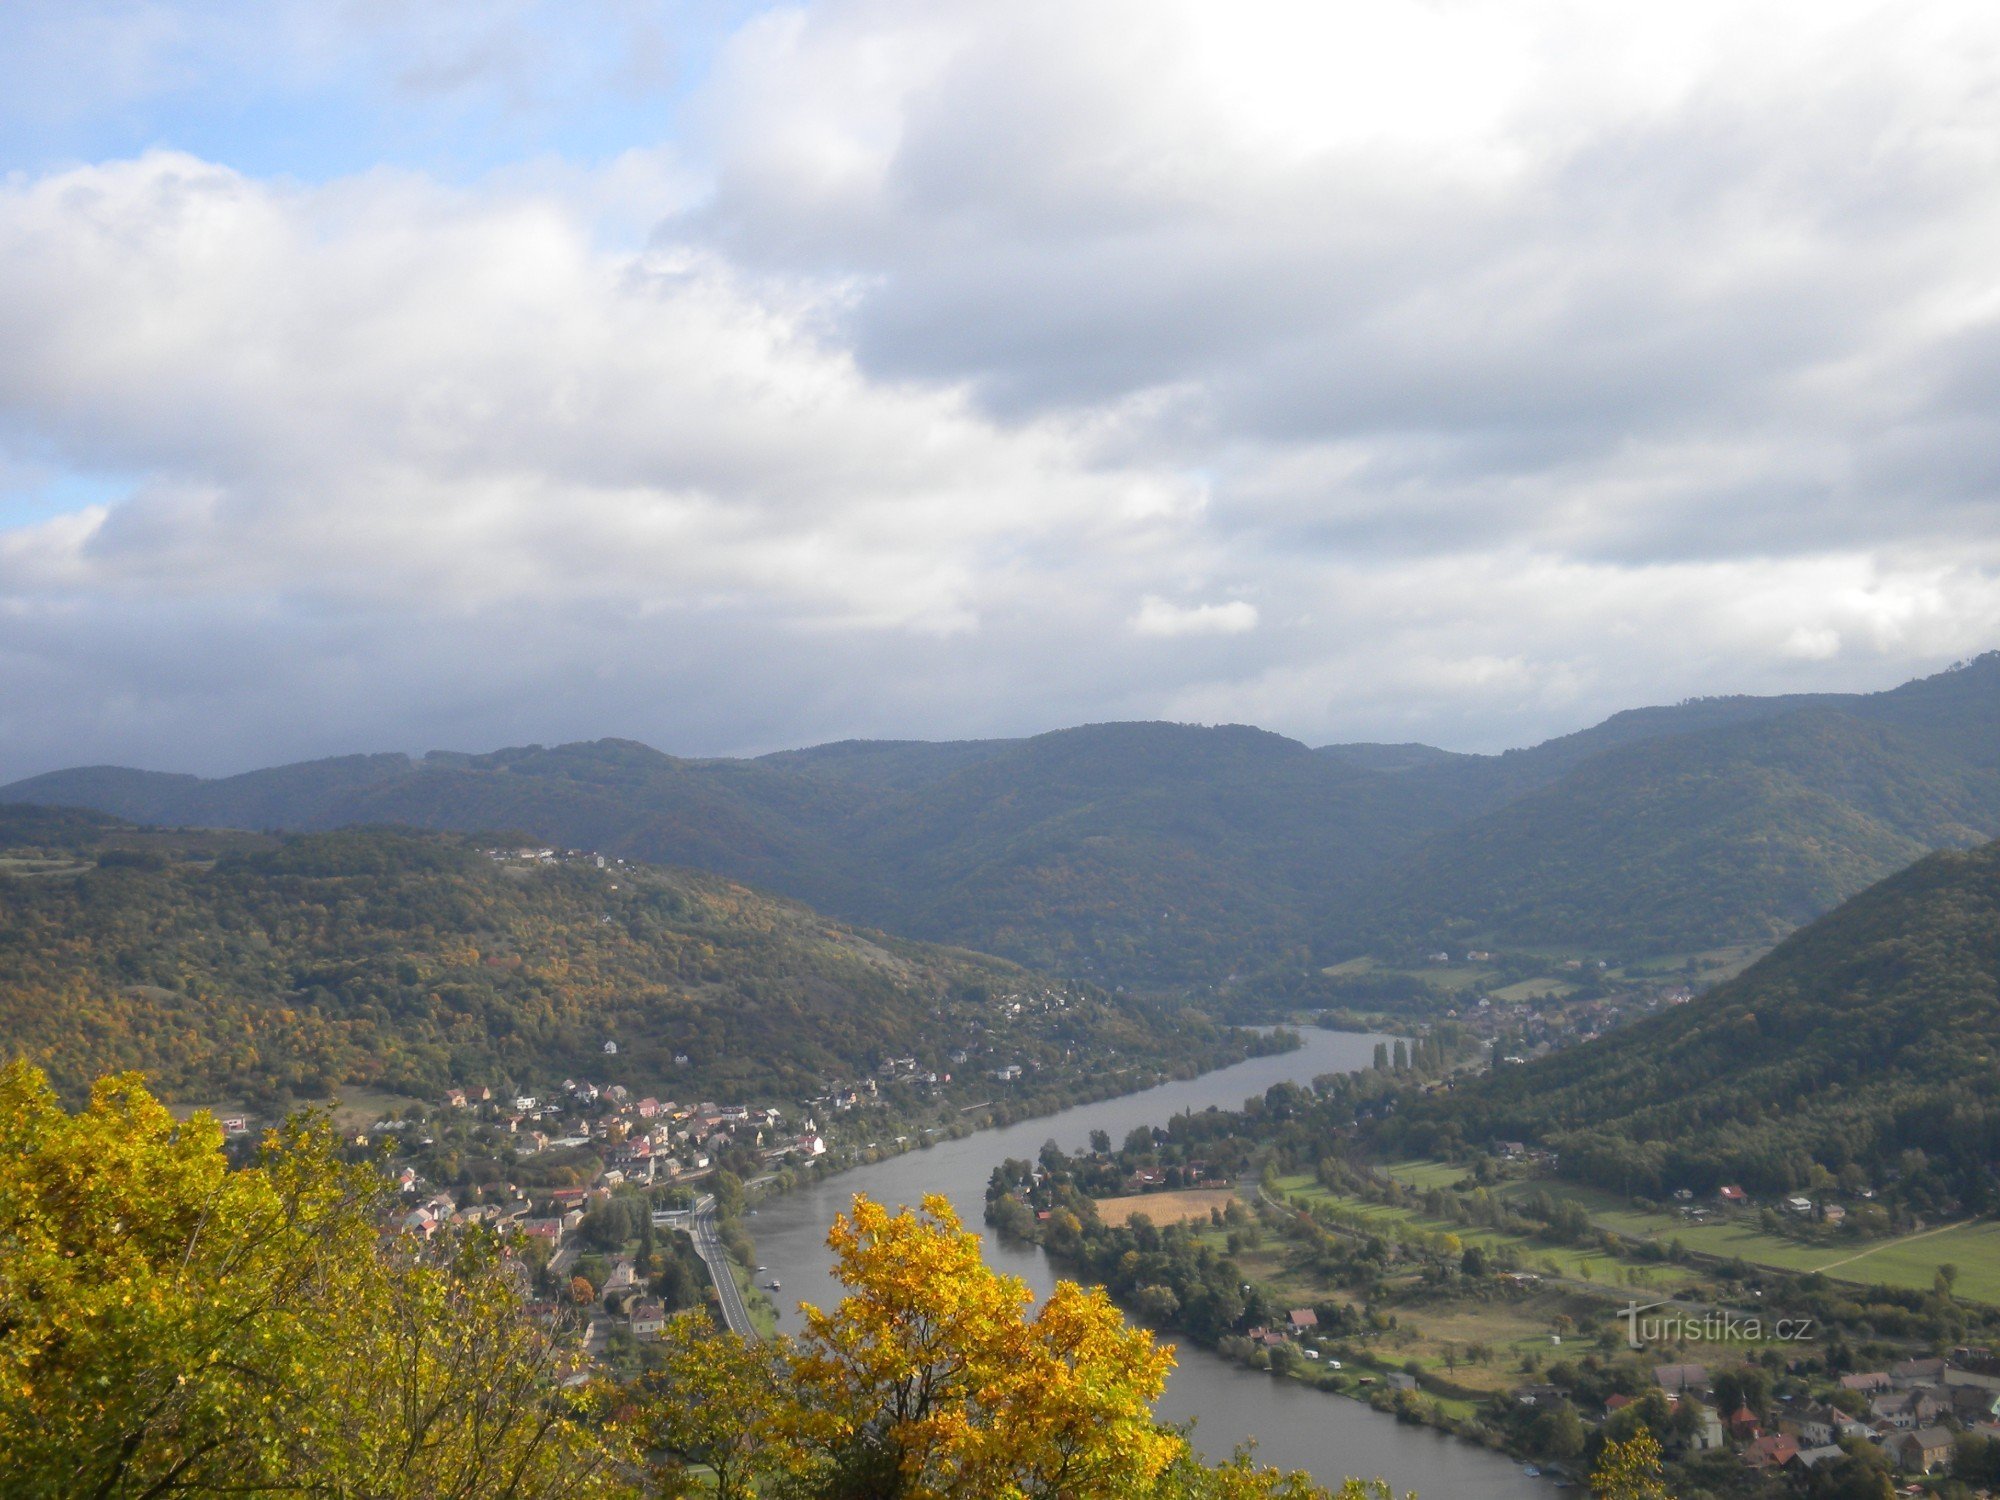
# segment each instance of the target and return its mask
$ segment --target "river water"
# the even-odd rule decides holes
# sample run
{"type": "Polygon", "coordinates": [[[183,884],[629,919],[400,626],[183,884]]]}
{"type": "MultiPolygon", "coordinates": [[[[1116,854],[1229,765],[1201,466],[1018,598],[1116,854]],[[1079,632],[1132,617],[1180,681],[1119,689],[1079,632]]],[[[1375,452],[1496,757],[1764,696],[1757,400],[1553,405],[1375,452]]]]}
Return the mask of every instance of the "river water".
{"type": "MultiPolygon", "coordinates": [[[[1235,1107],[1281,1080],[1308,1083],[1317,1075],[1369,1066],[1378,1037],[1308,1029],[1299,1051],[1252,1060],[1199,1077],[979,1133],[856,1169],[764,1204],[750,1225],[766,1275],[782,1281],[780,1327],[791,1334],[801,1330],[800,1299],[826,1306],[839,1297],[824,1236],[831,1221],[859,1192],[889,1204],[914,1204],[925,1194],[942,1193],[953,1201],[967,1226],[983,1228],[984,1192],[992,1169],[1007,1157],[1032,1159],[1048,1138],[1070,1151],[1084,1148],[1091,1130],[1102,1129],[1117,1143],[1135,1126],[1161,1124],[1180,1111],[1235,1107]]],[[[1415,1488],[1424,1500],[1548,1500],[1547,1481],[1530,1479],[1511,1461],[1434,1430],[1402,1424],[1359,1403],[1236,1366],[1191,1343],[1184,1343],[1158,1411],[1169,1422],[1196,1418],[1195,1444],[1211,1457],[1225,1457],[1245,1439],[1256,1439],[1258,1459],[1332,1483],[1347,1475],[1384,1476],[1401,1492],[1415,1488]]],[[[1051,1291],[1057,1273],[1039,1248],[1006,1245],[986,1231],[983,1246],[989,1264],[1023,1279],[1040,1299],[1051,1291]]]]}

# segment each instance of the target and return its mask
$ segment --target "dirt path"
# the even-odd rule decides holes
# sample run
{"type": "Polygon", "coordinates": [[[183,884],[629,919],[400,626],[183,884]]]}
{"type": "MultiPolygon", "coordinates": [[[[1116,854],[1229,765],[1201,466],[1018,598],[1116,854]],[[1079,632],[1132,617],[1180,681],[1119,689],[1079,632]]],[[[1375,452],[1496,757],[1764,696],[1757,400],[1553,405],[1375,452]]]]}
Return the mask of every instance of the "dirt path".
{"type": "Polygon", "coordinates": [[[1825,1273],[1882,1252],[1910,1244],[1963,1226],[1968,1220],[1943,1224],[1922,1232],[1874,1245],[1856,1254],[1815,1267],[1813,1271],[1817,1273],[1825,1273]]]}

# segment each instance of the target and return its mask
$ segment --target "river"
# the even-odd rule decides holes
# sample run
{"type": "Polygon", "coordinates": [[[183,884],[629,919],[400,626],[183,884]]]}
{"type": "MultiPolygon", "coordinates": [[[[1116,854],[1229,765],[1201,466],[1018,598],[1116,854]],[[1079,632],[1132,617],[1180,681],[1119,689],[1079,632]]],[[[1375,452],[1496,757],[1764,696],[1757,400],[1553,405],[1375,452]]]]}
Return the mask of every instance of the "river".
{"type": "MultiPolygon", "coordinates": [[[[766,1276],[782,1281],[780,1327],[795,1334],[803,1324],[795,1306],[801,1298],[823,1306],[838,1296],[824,1239],[830,1221],[860,1192],[888,1204],[913,1204],[925,1194],[942,1193],[953,1201],[967,1226],[981,1228],[988,1263],[1023,1279],[1040,1299],[1051,1290],[1057,1274],[1040,1248],[1005,1245],[983,1227],[984,1193],[992,1169],[1007,1157],[1032,1158],[1051,1137],[1066,1150],[1082,1149],[1095,1128],[1120,1141],[1134,1126],[1159,1124],[1180,1111],[1236,1107],[1280,1080],[1307,1083],[1317,1075],[1369,1066],[1378,1037],[1308,1029],[1299,1051],[1251,1060],[1207,1075],[1017,1123],[877,1162],[767,1202],[750,1224],[766,1276]]],[[[1548,1500],[1548,1482],[1529,1479],[1514,1462],[1430,1429],[1401,1424],[1361,1403],[1238,1367],[1193,1344],[1183,1343],[1158,1413],[1174,1423],[1199,1418],[1194,1441],[1209,1457],[1226,1457],[1239,1442],[1255,1438],[1260,1461],[1309,1472],[1329,1485],[1348,1475],[1387,1477],[1399,1494],[1413,1488],[1426,1500],[1548,1500]]]]}

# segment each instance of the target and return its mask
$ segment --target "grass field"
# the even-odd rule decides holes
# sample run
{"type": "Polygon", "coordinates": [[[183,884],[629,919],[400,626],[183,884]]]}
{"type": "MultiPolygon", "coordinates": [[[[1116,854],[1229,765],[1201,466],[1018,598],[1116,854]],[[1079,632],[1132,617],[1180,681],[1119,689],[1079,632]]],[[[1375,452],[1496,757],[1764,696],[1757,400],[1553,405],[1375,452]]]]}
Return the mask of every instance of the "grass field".
{"type": "Polygon", "coordinates": [[[1324,967],[1320,973],[1329,977],[1339,977],[1359,975],[1374,971],[1377,967],[1375,959],[1365,956],[1348,960],[1338,964],[1324,967]]]}
{"type": "Polygon", "coordinates": [[[371,1124],[384,1116],[401,1117],[410,1106],[425,1102],[410,1096],[348,1084],[338,1089],[332,1115],[336,1126],[345,1129],[371,1124]]]}
{"type": "Polygon", "coordinates": [[[1651,956],[1629,962],[1610,971],[1614,977],[1654,981],[1684,979],[1694,983],[1717,983],[1733,977],[1769,950],[1769,944],[1745,944],[1681,954],[1651,956]]]}
{"type": "Polygon", "coordinates": [[[83,873],[94,867],[90,862],[65,858],[53,859],[16,855],[0,855],[0,875],[31,876],[65,876],[83,873]]]}
{"type": "Polygon", "coordinates": [[[1443,991],[1455,993],[1475,988],[1482,988],[1499,974],[1491,967],[1470,964],[1440,965],[1409,968],[1382,963],[1371,957],[1363,956],[1323,968],[1320,973],[1332,978],[1351,977],[1374,973],[1408,976],[1443,991]]]}
{"type": "Polygon", "coordinates": [[[1449,1163],[1432,1160],[1418,1160],[1392,1164],[1385,1169],[1388,1174],[1407,1185],[1426,1191],[1435,1188],[1450,1188],[1467,1177],[1467,1168],[1449,1163]]]}
{"type": "Polygon", "coordinates": [[[1490,998],[1498,1002],[1519,1003],[1544,999],[1562,999],[1576,992],[1579,986],[1568,981],[1544,976],[1527,979],[1490,991],[1490,998]]]}
{"type": "Polygon", "coordinates": [[[1498,1302],[1460,1301],[1399,1308],[1399,1327],[1375,1343],[1377,1355],[1397,1365],[1413,1360],[1465,1387],[1490,1392],[1509,1390],[1522,1382],[1521,1359],[1530,1352],[1548,1358],[1560,1356],[1560,1346],[1552,1345],[1550,1329],[1558,1316],[1567,1316],[1582,1329],[1597,1327],[1606,1315],[1605,1303],[1551,1288],[1519,1300],[1498,1302]],[[1476,1361],[1470,1355],[1482,1347],[1487,1357],[1476,1361]]]}
{"type": "Polygon", "coordinates": [[[1237,1196],[1231,1188],[1187,1190],[1101,1199],[1095,1201],[1100,1219],[1107,1225],[1123,1225],[1135,1214],[1144,1214],[1157,1225],[1193,1220],[1208,1221],[1212,1209],[1223,1208],[1237,1196]]]}
{"type": "MultiPolygon", "coordinates": [[[[1413,1363],[1475,1391],[1506,1391],[1521,1382],[1524,1356],[1558,1358],[1560,1346],[1552,1342],[1552,1330],[1568,1325],[1579,1339],[1594,1338],[1621,1296],[1616,1290],[1603,1297],[1553,1282],[1522,1295],[1425,1301],[1397,1306],[1397,1326],[1351,1341],[1332,1341],[1332,1348],[1392,1369],[1413,1363]]],[[[1285,1307],[1339,1302],[1355,1305],[1353,1293],[1322,1282],[1287,1240],[1265,1231],[1260,1243],[1232,1252],[1233,1260],[1275,1306],[1285,1307]]],[[[1282,1189],[1328,1197],[1305,1178],[1279,1179],[1282,1189]]],[[[1225,1234],[1205,1229],[1197,1237],[1222,1251],[1225,1234]]],[[[1494,1244],[1500,1237],[1473,1232],[1464,1239],[1494,1244]]],[[[1358,1383],[1367,1370],[1350,1367],[1358,1383]]],[[[1384,1210],[1383,1217],[1399,1216],[1396,1210],[1384,1210]]]]}
{"type": "Polygon", "coordinates": [[[776,1337],[778,1323],[776,1306],[770,1294],[755,1284],[753,1272],[735,1262],[733,1258],[724,1257],[743,1297],[744,1304],[753,1324],[764,1339],[776,1337]]]}
{"type": "Polygon", "coordinates": [[[1546,1244],[1529,1238],[1429,1218],[1414,1209],[1393,1207],[1330,1192],[1308,1176],[1279,1178],[1279,1188],[1287,1197],[1302,1197],[1309,1202],[1332,1202],[1362,1220],[1390,1224],[1400,1222],[1433,1232],[1455,1234],[1463,1245],[1478,1245],[1489,1251],[1511,1250],[1525,1270],[1608,1286],[1651,1290],[1670,1289],[1687,1281],[1686,1272],[1680,1268],[1636,1265],[1602,1251],[1546,1244]]]}
{"type": "MultiPolygon", "coordinates": [[[[1550,1180],[1513,1184],[1504,1191],[1514,1195],[1539,1188],[1582,1205],[1595,1223],[1623,1234],[1680,1242],[1690,1250],[1793,1272],[1822,1272],[1832,1278],[1861,1285],[1878,1283],[1902,1289],[1929,1290],[1940,1266],[1950,1262],[1960,1268],[1955,1294],[1969,1300],[2000,1305],[2000,1222],[1963,1223],[1894,1240],[1806,1242],[1767,1232],[1747,1217],[1691,1225],[1672,1212],[1646,1212],[1602,1191],[1550,1180]]],[[[1411,1163],[1388,1169],[1395,1175],[1427,1164],[1411,1163]]]]}
{"type": "Polygon", "coordinates": [[[1953,1293],[1960,1298],[2000,1305],[2000,1221],[1966,1222],[1928,1233],[1880,1243],[1858,1252],[1837,1249],[1833,1261],[1814,1267],[1835,1278],[1923,1289],[1932,1286],[1939,1266],[1955,1264],[1959,1272],[1953,1293]]]}

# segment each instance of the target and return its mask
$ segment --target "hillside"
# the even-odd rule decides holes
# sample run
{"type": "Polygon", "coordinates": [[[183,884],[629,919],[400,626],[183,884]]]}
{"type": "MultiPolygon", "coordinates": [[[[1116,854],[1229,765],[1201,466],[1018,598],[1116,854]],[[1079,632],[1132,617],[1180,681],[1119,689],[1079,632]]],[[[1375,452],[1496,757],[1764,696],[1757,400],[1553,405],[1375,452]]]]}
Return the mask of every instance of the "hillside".
{"type": "Polygon", "coordinates": [[[846,919],[1115,983],[1170,988],[1367,952],[1405,954],[1444,943],[1560,947],[1634,956],[1769,942],[1932,848],[1969,845],[2000,832],[2000,652],[1880,694],[1713,698],[1620,713],[1587,730],[1498,756],[1458,755],[1419,745],[1306,746],[1256,728],[1149,723],[1091,725],[1022,739],[956,742],[850,741],[745,760],[685,760],[622,739],[471,754],[354,756],[211,780],[107,768],[56,772],[0,789],[0,799],[91,807],[149,823],[316,830],[380,822],[467,832],[508,827],[547,842],[703,869],[793,897],[846,919]]]}
{"type": "Polygon", "coordinates": [[[1953,758],[1883,723],[1814,706],[1774,718],[1630,744],[1601,754],[1555,783],[1449,829],[1400,862],[1335,924],[1353,948],[1408,946],[1577,947],[1599,952],[1654,953],[1696,950],[1737,942],[1768,943],[1934,848],[1972,846],[2000,829],[2000,775],[1953,758]]]}
{"type": "Polygon", "coordinates": [[[466,755],[319,763],[211,781],[94,769],[41,776],[0,792],[28,803],[97,805],[147,822],[324,828],[383,823],[458,831],[509,828],[561,845],[716,871],[858,921],[1120,982],[1169,983],[1222,976],[1283,946],[1304,948],[1327,898],[1447,818],[1451,799],[1332,761],[1278,735],[1237,727],[1097,725],[1014,741],[938,746],[856,743],[747,761],[679,759],[624,740],[466,755]],[[272,816],[272,802],[290,793],[296,815],[272,816]]]}
{"type": "Polygon", "coordinates": [[[272,838],[148,833],[94,815],[0,808],[0,1053],[25,1053],[72,1091],[106,1070],[142,1066],[169,1098],[246,1091],[261,1097],[320,1097],[343,1082],[433,1093],[451,1082],[542,1084],[571,1072],[601,1073],[607,1040],[619,1045],[618,1074],[631,1084],[717,1096],[803,1097],[900,1054],[946,1069],[953,1048],[1060,1071],[1073,1053],[1077,1065],[1197,1060],[1216,1034],[1185,1019],[1045,982],[1001,960],[870,934],[716,877],[643,867],[496,859],[461,838],[371,830],[272,838]]]}
{"type": "Polygon", "coordinates": [[[1037,737],[856,820],[855,839],[882,867],[912,874],[894,916],[899,928],[933,939],[963,941],[1043,966],[1163,983],[1220,977],[1290,950],[1304,954],[1318,910],[1449,816],[1447,805],[1409,796],[1397,780],[1328,762],[1294,741],[1256,729],[1142,724],[1092,726],[1037,737]]]}
{"type": "Polygon", "coordinates": [[[1973,851],[1936,853],[1872,887],[1793,935],[1736,979],[1695,1000],[1603,1038],[1526,1065],[1507,1066],[1451,1095],[1420,1103],[1388,1132],[1407,1146],[1426,1147],[1445,1129],[1471,1144],[1495,1138],[1539,1141],[1560,1150],[1564,1173],[1616,1191],[1658,1197],[1683,1186],[1702,1194],[1733,1181],[1762,1194],[1807,1188],[1817,1168],[1894,1190],[1926,1212],[1992,1208],[2000,1193],[2000,842],[1973,851]]]}

